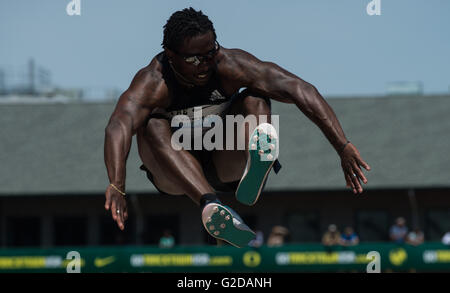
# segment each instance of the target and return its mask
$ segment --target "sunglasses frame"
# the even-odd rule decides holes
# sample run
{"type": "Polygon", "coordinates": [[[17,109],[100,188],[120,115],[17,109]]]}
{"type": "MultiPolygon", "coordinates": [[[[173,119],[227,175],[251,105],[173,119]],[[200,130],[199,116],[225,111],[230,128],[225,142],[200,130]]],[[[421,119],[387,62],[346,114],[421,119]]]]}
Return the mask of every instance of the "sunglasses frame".
{"type": "Polygon", "coordinates": [[[181,56],[187,64],[193,65],[196,66],[200,65],[203,61],[211,59],[216,55],[220,48],[220,45],[216,39],[214,49],[210,50],[209,52],[204,55],[198,55],[188,56],[177,53],[179,52],[174,51],[177,55],[181,56]]]}

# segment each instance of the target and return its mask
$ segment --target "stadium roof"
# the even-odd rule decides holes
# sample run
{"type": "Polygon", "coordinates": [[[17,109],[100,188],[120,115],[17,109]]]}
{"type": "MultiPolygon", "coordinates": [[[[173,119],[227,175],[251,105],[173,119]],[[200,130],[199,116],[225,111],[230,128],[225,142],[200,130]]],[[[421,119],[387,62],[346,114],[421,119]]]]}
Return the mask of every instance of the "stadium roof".
{"type": "MultiPolygon", "coordinates": [[[[0,105],[0,195],[13,195],[94,193],[103,192],[108,183],[103,158],[104,129],[114,107],[113,103],[75,104],[30,104],[0,105]]],[[[331,98],[327,100],[336,113],[347,136],[358,148],[366,161],[372,167],[372,171],[366,172],[369,182],[366,188],[405,188],[450,187],[450,157],[447,153],[450,149],[450,96],[395,96],[397,97],[331,98]]],[[[337,154],[318,128],[301,113],[295,106],[273,102],[273,114],[280,114],[280,160],[283,166],[279,175],[271,174],[265,190],[345,189],[345,183],[337,154]]],[[[127,192],[157,192],[147,180],[144,173],[138,169],[140,163],[134,139],[127,165],[127,192]]]]}

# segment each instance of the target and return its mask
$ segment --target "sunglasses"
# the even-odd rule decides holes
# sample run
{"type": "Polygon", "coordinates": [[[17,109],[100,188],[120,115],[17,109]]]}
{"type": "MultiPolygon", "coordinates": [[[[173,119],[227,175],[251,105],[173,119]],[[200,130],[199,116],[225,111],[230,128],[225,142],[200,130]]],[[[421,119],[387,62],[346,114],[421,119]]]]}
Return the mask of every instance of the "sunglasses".
{"type": "Polygon", "coordinates": [[[183,58],[185,62],[192,65],[197,66],[206,60],[210,60],[211,59],[216,55],[219,50],[220,46],[218,42],[216,40],[215,42],[215,47],[204,55],[184,56],[176,52],[175,53],[183,58]]]}

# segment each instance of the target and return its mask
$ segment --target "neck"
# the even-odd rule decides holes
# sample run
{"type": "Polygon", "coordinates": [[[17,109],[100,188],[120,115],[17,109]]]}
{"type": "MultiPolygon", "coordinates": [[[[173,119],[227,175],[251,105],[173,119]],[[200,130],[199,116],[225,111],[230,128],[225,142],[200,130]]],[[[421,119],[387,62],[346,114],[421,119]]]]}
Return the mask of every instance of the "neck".
{"type": "Polygon", "coordinates": [[[175,76],[178,82],[184,86],[191,88],[195,86],[195,85],[188,81],[181,73],[177,72],[171,62],[169,62],[169,64],[171,68],[175,74],[175,76]]]}

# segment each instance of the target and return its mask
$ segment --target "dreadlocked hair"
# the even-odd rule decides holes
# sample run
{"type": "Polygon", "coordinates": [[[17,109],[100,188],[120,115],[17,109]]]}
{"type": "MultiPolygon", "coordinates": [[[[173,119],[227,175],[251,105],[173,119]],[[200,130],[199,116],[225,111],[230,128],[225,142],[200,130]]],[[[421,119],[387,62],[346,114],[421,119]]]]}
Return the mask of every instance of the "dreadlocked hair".
{"type": "Polygon", "coordinates": [[[203,14],[201,10],[197,11],[191,7],[176,12],[171,15],[164,27],[164,35],[162,45],[163,48],[167,48],[176,51],[182,44],[185,39],[190,38],[212,31],[216,39],[216,34],[212,23],[207,16],[203,14]]]}

